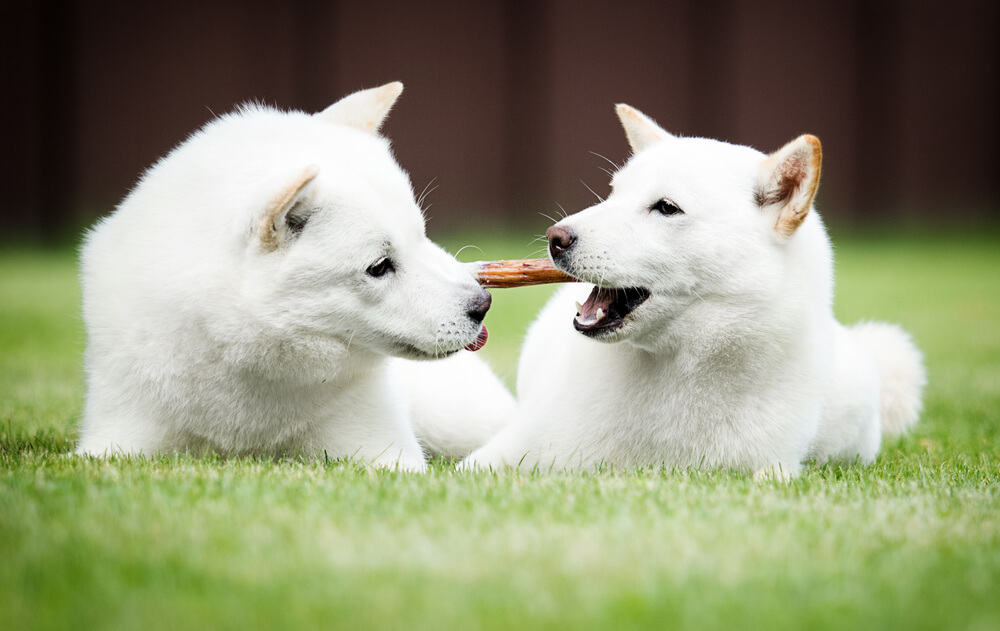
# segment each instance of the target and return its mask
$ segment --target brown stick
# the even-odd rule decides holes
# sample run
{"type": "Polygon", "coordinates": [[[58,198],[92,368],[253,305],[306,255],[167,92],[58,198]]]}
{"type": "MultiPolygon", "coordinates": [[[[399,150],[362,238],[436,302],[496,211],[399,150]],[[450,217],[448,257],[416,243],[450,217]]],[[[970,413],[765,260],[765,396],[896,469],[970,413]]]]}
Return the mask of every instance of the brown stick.
{"type": "Polygon", "coordinates": [[[470,263],[476,270],[477,279],[480,285],[485,288],[512,288],[533,285],[569,282],[578,282],[578,280],[554,267],[548,259],[525,259],[521,260],[508,260],[470,263]]]}

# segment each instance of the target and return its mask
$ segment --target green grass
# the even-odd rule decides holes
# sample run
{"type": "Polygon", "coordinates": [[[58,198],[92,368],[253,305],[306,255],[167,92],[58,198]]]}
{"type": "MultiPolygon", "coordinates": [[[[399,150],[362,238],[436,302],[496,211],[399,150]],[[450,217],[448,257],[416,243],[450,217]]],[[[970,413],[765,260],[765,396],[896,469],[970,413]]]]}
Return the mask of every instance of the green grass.
{"type": "MultiPolygon", "coordinates": [[[[811,468],[790,484],[757,484],[735,473],[623,471],[587,475],[514,473],[457,475],[439,461],[426,476],[367,471],[350,464],[178,458],[104,461],[62,457],[72,443],[83,394],[80,360],[82,341],[74,260],[68,252],[0,251],[0,607],[0,629],[38,629],[507,628],[1000,629],[1000,349],[1000,240],[911,237],[880,241],[842,239],[838,245],[838,313],[845,322],[868,317],[901,322],[926,352],[929,374],[925,416],[911,436],[889,443],[872,467],[811,468]]],[[[522,332],[549,291],[544,289],[496,291],[486,352],[501,374],[511,381],[522,332]]],[[[466,260],[521,256],[533,250],[527,243],[497,241],[461,256],[466,260]]]]}

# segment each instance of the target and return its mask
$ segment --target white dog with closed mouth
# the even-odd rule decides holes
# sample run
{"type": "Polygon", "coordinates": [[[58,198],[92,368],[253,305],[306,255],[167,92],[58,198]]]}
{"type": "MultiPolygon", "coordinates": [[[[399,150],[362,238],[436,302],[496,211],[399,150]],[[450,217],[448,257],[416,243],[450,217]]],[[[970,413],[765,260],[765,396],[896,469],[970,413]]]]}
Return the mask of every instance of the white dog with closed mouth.
{"type": "Polygon", "coordinates": [[[817,138],[803,135],[768,157],[753,149],[710,140],[672,136],[634,108],[619,104],[617,111],[635,155],[614,176],[607,200],[559,222],[548,230],[550,256],[557,267],[595,287],[568,286],[553,297],[527,335],[519,368],[518,385],[519,413],[516,420],[466,460],[464,467],[625,468],[646,466],[730,468],[785,479],[798,473],[804,460],[871,463],[879,451],[882,434],[898,434],[918,420],[924,376],[921,355],[902,330],[890,324],[870,323],[844,328],[832,313],[832,248],[813,203],[820,176],[821,148],[817,138]]]}
{"type": "Polygon", "coordinates": [[[323,455],[409,470],[425,470],[425,456],[414,430],[432,452],[461,457],[482,443],[508,419],[515,402],[488,368],[469,353],[437,362],[415,362],[389,358],[437,359],[485,342],[484,318],[491,299],[465,267],[428,240],[408,176],[393,159],[388,143],[377,132],[403,87],[394,83],[350,95],[316,115],[252,106],[214,120],[149,169],[119,208],[90,231],[82,251],[83,312],[88,338],[85,359],[88,389],[78,452],[91,454],[184,452],[235,455],[323,455]]]}

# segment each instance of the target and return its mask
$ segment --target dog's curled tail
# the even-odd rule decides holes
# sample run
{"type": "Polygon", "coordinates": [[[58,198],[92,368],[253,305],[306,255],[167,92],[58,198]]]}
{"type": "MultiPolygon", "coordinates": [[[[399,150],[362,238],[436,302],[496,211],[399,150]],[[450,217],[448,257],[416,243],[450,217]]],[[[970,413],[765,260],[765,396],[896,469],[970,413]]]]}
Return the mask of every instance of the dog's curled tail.
{"type": "Polygon", "coordinates": [[[927,380],[922,354],[905,331],[895,325],[878,322],[862,322],[851,328],[864,346],[874,354],[880,373],[880,396],[879,407],[883,436],[894,436],[904,433],[917,422],[922,409],[922,392],[927,380]]]}

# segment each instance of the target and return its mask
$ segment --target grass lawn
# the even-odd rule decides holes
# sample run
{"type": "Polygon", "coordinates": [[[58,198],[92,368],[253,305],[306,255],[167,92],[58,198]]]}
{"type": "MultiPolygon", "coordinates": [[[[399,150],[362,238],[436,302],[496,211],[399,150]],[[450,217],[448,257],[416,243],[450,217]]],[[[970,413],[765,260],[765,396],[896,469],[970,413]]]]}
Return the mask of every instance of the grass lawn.
{"type": "MultiPolygon", "coordinates": [[[[598,474],[456,474],[439,461],[426,476],[367,471],[350,464],[180,458],[100,461],[63,456],[72,445],[83,396],[79,296],[72,252],[0,251],[0,629],[146,629],[507,628],[999,629],[1000,613],[1000,239],[927,237],[839,239],[837,312],[843,320],[882,319],[903,323],[926,353],[929,373],[924,416],[913,434],[887,444],[875,465],[849,469],[809,467],[791,484],[754,482],[730,472],[617,471],[598,474]]],[[[522,333],[549,289],[496,290],[486,355],[511,383],[522,333]]],[[[531,253],[536,245],[498,240],[462,254],[464,260],[511,257],[531,253]]]]}

